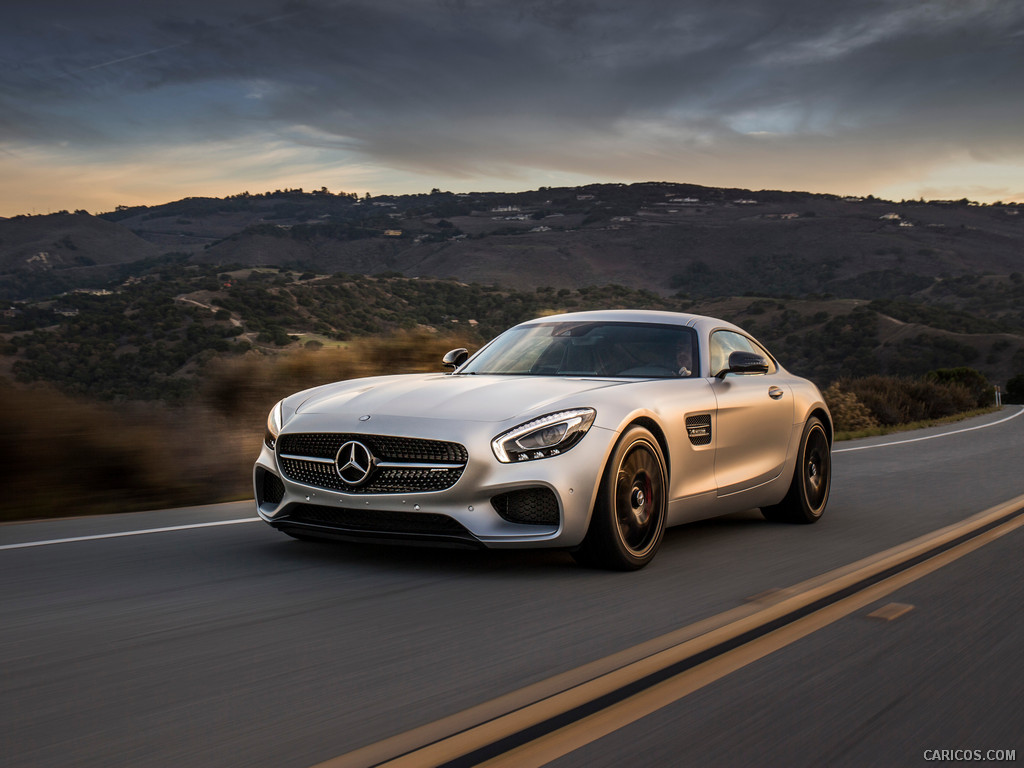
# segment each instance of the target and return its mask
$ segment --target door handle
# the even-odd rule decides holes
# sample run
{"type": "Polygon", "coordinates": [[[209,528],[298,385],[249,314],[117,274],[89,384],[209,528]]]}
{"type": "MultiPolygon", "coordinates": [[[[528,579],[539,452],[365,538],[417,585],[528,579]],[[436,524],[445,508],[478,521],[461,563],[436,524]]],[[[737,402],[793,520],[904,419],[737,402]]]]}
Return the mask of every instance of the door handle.
{"type": "Polygon", "coordinates": [[[769,387],[768,393],[770,398],[777,400],[783,397],[784,393],[784,390],[776,386],[769,387]]]}

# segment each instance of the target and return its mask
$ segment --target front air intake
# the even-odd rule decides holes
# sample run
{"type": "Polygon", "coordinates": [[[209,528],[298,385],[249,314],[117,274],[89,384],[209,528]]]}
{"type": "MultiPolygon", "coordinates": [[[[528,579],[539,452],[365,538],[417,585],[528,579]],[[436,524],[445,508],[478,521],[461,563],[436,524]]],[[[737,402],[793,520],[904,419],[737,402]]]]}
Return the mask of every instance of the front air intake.
{"type": "Polygon", "coordinates": [[[559,522],[559,505],[555,494],[548,488],[539,487],[513,491],[492,497],[491,504],[500,516],[508,522],[520,524],[557,526],[559,522]]]}
{"type": "Polygon", "coordinates": [[[261,467],[256,467],[256,474],[257,504],[261,505],[265,503],[276,505],[282,501],[285,493],[285,488],[281,480],[274,474],[261,467]]]}

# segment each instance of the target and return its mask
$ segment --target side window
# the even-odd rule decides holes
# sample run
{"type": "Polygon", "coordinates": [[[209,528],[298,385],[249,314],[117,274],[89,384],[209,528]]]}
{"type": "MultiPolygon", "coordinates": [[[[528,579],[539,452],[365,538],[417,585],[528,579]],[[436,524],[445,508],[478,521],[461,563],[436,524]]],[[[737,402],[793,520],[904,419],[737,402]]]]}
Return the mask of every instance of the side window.
{"type": "Polygon", "coordinates": [[[769,367],[768,374],[775,373],[777,369],[772,358],[766,350],[745,336],[736,332],[723,330],[714,332],[711,337],[709,350],[711,364],[710,375],[714,376],[727,367],[730,354],[735,351],[751,352],[762,356],[767,360],[769,367]]]}

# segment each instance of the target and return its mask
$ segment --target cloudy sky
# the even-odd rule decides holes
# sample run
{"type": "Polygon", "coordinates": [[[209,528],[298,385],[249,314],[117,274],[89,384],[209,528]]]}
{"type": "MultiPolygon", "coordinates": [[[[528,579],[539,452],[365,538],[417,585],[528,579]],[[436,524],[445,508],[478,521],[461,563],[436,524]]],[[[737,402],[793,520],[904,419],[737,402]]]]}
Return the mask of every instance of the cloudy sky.
{"type": "Polygon", "coordinates": [[[374,194],[429,191],[512,190],[583,183],[656,180],[881,196],[1024,201],[1024,3],[1019,0],[249,0],[177,0],[172,4],[125,0],[10,0],[0,13],[0,216],[83,208],[95,212],[186,197],[299,187],[374,194]]]}

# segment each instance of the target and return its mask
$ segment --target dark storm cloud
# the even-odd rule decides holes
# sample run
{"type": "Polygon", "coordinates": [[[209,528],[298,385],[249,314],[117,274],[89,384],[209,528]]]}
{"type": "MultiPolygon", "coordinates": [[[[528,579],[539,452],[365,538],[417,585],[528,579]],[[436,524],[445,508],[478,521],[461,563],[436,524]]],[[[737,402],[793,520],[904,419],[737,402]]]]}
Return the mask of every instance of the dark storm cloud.
{"type": "Polygon", "coordinates": [[[757,162],[766,146],[773,155],[765,163],[877,151],[918,158],[954,147],[985,160],[1024,152],[1024,55],[1024,5],[1015,0],[914,0],[823,3],[818,0],[737,0],[733,2],[493,2],[489,0],[339,2],[181,2],[154,10],[135,2],[94,2],[21,5],[10,13],[1,33],[0,141],[39,141],[96,147],[111,143],[157,144],[170,135],[177,141],[236,136],[260,128],[296,144],[354,151],[385,165],[459,175],[511,172],[517,166],[624,175],[683,161],[757,162]]]}

